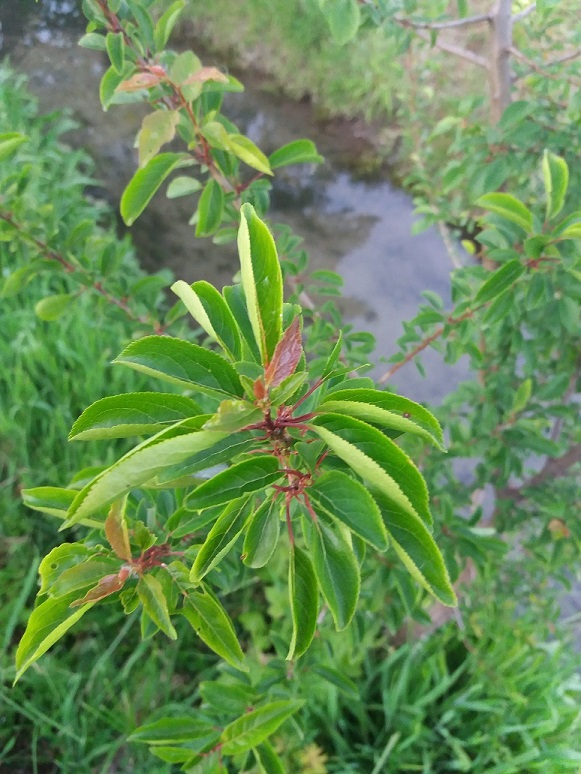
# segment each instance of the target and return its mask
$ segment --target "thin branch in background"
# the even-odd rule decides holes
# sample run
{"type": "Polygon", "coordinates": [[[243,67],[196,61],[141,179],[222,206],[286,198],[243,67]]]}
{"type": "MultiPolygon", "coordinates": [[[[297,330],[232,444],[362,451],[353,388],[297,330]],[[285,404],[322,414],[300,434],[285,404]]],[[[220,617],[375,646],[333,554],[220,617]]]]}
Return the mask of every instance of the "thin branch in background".
{"type": "Polygon", "coordinates": [[[545,63],[539,64],[528,58],[525,54],[515,47],[511,47],[510,52],[515,58],[527,65],[530,69],[544,77],[561,82],[565,81],[576,87],[581,87],[581,79],[561,73],[555,74],[547,72],[546,68],[556,64],[571,60],[581,55],[581,50],[560,59],[545,63]]]}
{"type": "Polygon", "coordinates": [[[421,22],[399,17],[395,17],[396,22],[405,26],[410,26],[416,29],[427,29],[436,30],[461,27],[484,22],[488,22],[492,19],[490,14],[480,14],[464,18],[455,19],[439,22],[421,22]]]}
{"type": "Polygon", "coordinates": [[[512,16],[512,23],[522,20],[535,10],[537,3],[535,2],[529,6],[525,9],[512,16]]]}
{"type": "Polygon", "coordinates": [[[558,64],[564,63],[581,57],[581,48],[575,51],[552,60],[543,64],[544,67],[549,67],[558,64]]]}
{"type": "Polygon", "coordinates": [[[417,36],[442,50],[464,59],[474,64],[487,70],[489,69],[487,60],[483,57],[469,50],[438,39],[433,41],[431,36],[423,30],[415,28],[414,25],[407,20],[396,18],[396,23],[405,28],[412,29],[417,36]]]}

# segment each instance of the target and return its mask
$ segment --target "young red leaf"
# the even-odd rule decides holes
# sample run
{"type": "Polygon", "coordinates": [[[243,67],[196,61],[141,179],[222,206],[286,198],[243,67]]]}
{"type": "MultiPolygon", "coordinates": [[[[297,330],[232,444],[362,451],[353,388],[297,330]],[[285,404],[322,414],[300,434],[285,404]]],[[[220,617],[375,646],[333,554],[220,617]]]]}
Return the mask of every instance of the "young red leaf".
{"type": "MultiPolygon", "coordinates": [[[[157,86],[162,78],[160,75],[149,72],[141,72],[134,75],[127,80],[122,82],[116,89],[116,91],[125,92],[133,92],[145,89],[149,89],[157,86]]],[[[165,77],[165,71],[162,76],[165,77]]]]}
{"type": "Polygon", "coordinates": [[[215,67],[202,67],[201,69],[191,75],[184,81],[182,85],[190,85],[196,83],[203,83],[210,80],[219,82],[228,83],[228,77],[215,67]]]}
{"type": "Polygon", "coordinates": [[[112,504],[104,526],[106,536],[113,550],[118,557],[123,560],[130,561],[131,555],[127,525],[125,519],[125,512],[126,496],[112,504]]]}
{"type": "Polygon", "coordinates": [[[300,318],[296,317],[277,345],[270,363],[265,371],[265,382],[268,387],[276,387],[282,383],[282,381],[293,374],[297,366],[302,354],[302,344],[300,328],[300,318]]]}
{"type": "Polygon", "coordinates": [[[88,591],[86,595],[81,599],[73,601],[69,607],[75,607],[90,603],[99,601],[122,589],[126,581],[130,574],[130,569],[126,567],[122,567],[118,573],[107,575],[100,579],[97,585],[88,591]]]}

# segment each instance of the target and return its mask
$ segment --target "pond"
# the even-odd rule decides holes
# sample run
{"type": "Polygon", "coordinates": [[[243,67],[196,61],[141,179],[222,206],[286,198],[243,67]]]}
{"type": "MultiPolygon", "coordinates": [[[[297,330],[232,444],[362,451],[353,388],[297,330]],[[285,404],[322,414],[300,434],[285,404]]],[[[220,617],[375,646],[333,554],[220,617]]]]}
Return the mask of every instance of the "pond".
{"type": "MultiPolygon", "coordinates": [[[[413,201],[384,175],[382,179],[362,180],[353,175],[358,156],[371,150],[348,122],[318,120],[310,104],[292,102],[274,92],[267,79],[254,73],[237,74],[246,86],[245,93],[227,96],[224,112],[267,153],[286,142],[306,136],[314,141],[326,162],[316,168],[304,165],[283,170],[275,178],[269,217],[273,223],[284,222],[303,238],[313,268],[330,268],[340,273],[345,281],[344,315],[357,329],[370,331],[377,339],[375,376],[388,369],[379,361],[397,351],[396,339],[402,334],[401,322],[412,317],[421,300],[421,290],[438,291],[448,302],[451,261],[438,232],[432,229],[412,237],[413,201]]],[[[117,208],[120,195],[137,166],[133,140],[144,113],[140,106],[116,106],[104,113],[98,99],[98,83],[107,63],[102,55],[75,45],[85,27],[76,0],[0,0],[0,56],[8,55],[15,68],[26,73],[43,110],[69,108],[80,127],[65,136],[70,145],[85,147],[97,162],[97,175],[103,184],[97,195],[107,197],[117,208]]],[[[141,263],[148,271],[168,266],[177,277],[190,281],[203,278],[220,286],[230,283],[237,262],[234,246],[214,246],[210,239],[195,239],[188,221],[192,208],[186,199],[169,201],[161,194],[131,230],[141,263]]],[[[399,372],[390,383],[410,397],[435,404],[457,383],[465,370],[444,365],[436,352],[428,352],[424,360],[429,377],[424,380],[411,363],[399,372]]],[[[217,57],[202,53],[194,40],[192,46],[207,64],[223,65],[217,57]]]]}

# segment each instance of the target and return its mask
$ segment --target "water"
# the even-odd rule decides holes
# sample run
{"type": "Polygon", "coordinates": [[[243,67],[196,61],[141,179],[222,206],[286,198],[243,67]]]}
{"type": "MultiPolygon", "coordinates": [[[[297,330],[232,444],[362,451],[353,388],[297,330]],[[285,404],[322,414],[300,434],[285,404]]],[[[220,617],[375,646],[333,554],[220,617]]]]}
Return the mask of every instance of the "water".
{"type": "MultiPolygon", "coordinates": [[[[369,149],[346,122],[318,122],[310,105],[290,102],[269,90],[269,83],[257,76],[244,75],[245,94],[227,96],[224,112],[267,153],[285,143],[304,136],[314,140],[327,161],[319,167],[299,166],[277,172],[269,215],[272,223],[284,222],[303,238],[314,268],[330,268],[339,272],[345,280],[344,312],[357,329],[370,331],[377,339],[375,363],[397,351],[396,340],[402,334],[401,321],[413,317],[424,289],[434,290],[448,300],[451,262],[439,234],[434,229],[412,237],[413,211],[411,199],[388,180],[358,181],[351,172],[358,157],[369,153],[369,149]]],[[[146,109],[141,106],[116,106],[104,114],[98,99],[98,84],[107,64],[102,54],[77,47],[76,43],[85,26],[75,0],[0,0],[0,20],[2,24],[0,56],[9,54],[14,67],[29,74],[31,90],[39,97],[41,111],[68,107],[81,127],[66,136],[71,145],[84,147],[95,157],[103,194],[117,206],[120,195],[137,167],[133,140],[146,109]]],[[[167,265],[177,277],[190,282],[202,278],[221,286],[230,283],[237,264],[234,246],[214,246],[209,239],[195,239],[188,223],[193,204],[187,198],[169,201],[161,193],[131,231],[143,266],[151,271],[167,265]]],[[[400,371],[391,383],[409,396],[435,405],[457,382],[463,369],[444,366],[436,353],[428,352],[424,360],[430,378],[423,380],[412,363],[400,371]]],[[[379,363],[374,372],[379,376],[389,366],[379,363]]],[[[212,57],[202,56],[206,64],[221,64],[212,57]]]]}

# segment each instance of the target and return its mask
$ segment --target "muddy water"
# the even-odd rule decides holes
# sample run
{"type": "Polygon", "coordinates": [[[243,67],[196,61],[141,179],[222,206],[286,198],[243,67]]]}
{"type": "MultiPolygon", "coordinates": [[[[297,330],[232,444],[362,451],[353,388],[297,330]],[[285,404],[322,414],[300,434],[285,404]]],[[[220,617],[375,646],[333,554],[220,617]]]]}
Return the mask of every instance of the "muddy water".
{"type": "MultiPolygon", "coordinates": [[[[358,329],[371,331],[377,338],[376,362],[396,352],[395,340],[402,334],[401,321],[412,317],[424,289],[435,290],[448,300],[450,260],[438,233],[432,230],[412,237],[413,211],[411,199],[388,180],[359,181],[350,171],[369,150],[349,124],[317,121],[310,105],[293,103],[273,93],[259,76],[241,75],[247,89],[243,95],[228,95],[224,112],[267,153],[293,139],[308,137],[314,140],[327,161],[319,167],[302,166],[281,170],[275,181],[269,218],[274,223],[285,222],[303,237],[314,268],[334,268],[345,280],[344,315],[358,329]]],[[[112,201],[115,206],[136,165],[133,140],[144,113],[140,106],[116,106],[104,114],[98,99],[98,84],[106,66],[104,56],[75,46],[84,26],[76,0],[0,0],[0,56],[9,55],[14,67],[26,73],[43,111],[68,107],[80,127],[65,137],[71,145],[85,147],[97,161],[97,174],[103,185],[99,193],[112,201]]],[[[237,263],[233,246],[214,246],[209,239],[195,239],[188,223],[193,203],[187,199],[169,201],[160,194],[132,230],[142,265],[150,270],[168,266],[176,276],[190,281],[203,278],[221,286],[230,282],[237,263]]],[[[411,397],[435,404],[459,378],[460,370],[443,366],[436,353],[429,353],[424,360],[431,378],[423,380],[411,363],[397,375],[392,383],[411,397]]],[[[387,367],[379,362],[375,374],[381,374],[387,367]]],[[[206,56],[206,64],[221,64],[206,56]]]]}

